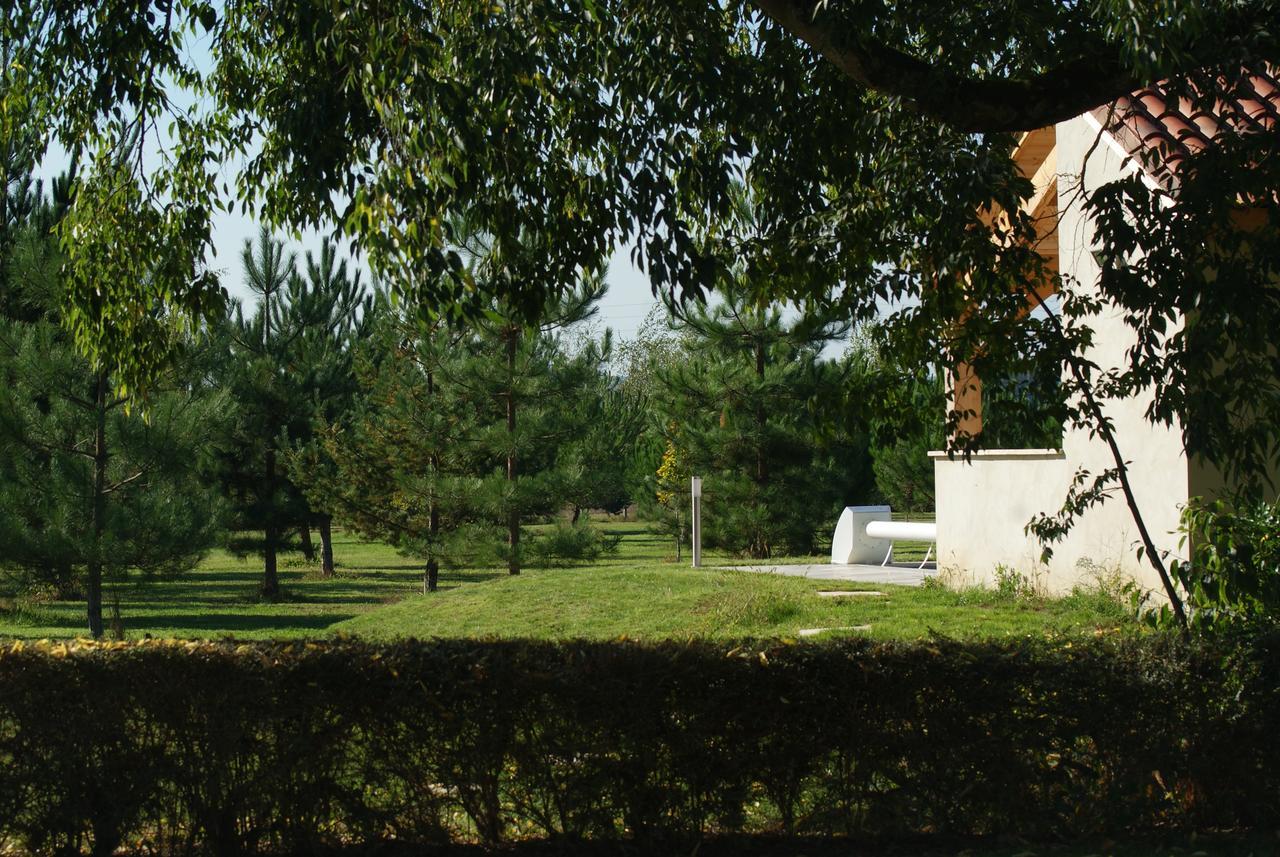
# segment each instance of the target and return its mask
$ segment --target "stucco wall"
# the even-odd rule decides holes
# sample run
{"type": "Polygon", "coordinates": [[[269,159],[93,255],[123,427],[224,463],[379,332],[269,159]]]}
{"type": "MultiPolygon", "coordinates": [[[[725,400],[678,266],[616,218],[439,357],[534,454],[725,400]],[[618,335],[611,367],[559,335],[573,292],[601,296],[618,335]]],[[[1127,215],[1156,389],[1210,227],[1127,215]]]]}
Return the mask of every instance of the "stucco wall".
{"type": "MultiPolygon", "coordinates": [[[[967,462],[935,457],[939,567],[955,578],[991,583],[997,567],[1003,565],[1038,578],[1047,590],[1062,592],[1090,576],[1090,567],[1118,568],[1152,590],[1160,585],[1154,572],[1137,559],[1138,534],[1120,492],[1079,518],[1066,540],[1054,546],[1054,555],[1047,567],[1039,564],[1040,546],[1023,530],[1034,514],[1058,510],[1075,473],[1082,468],[1096,474],[1112,465],[1107,445],[1083,431],[1067,430],[1060,454],[1011,455],[1008,451],[988,451],[967,462]]],[[[1157,547],[1177,554],[1179,513],[1188,496],[1188,468],[1178,429],[1151,426],[1143,416],[1147,399],[1107,403],[1123,456],[1131,461],[1129,479],[1157,547]]],[[[1097,142],[1097,129],[1082,117],[1057,125],[1057,143],[1060,268],[1083,289],[1096,284],[1100,271],[1090,251],[1093,245],[1091,224],[1083,214],[1079,188],[1081,177],[1089,190],[1120,175],[1126,164],[1110,140],[1097,142]],[[1092,147],[1085,170],[1079,166],[1092,147]]],[[[1116,312],[1105,312],[1092,321],[1096,344],[1088,356],[1102,368],[1122,364],[1131,336],[1116,312]]]]}

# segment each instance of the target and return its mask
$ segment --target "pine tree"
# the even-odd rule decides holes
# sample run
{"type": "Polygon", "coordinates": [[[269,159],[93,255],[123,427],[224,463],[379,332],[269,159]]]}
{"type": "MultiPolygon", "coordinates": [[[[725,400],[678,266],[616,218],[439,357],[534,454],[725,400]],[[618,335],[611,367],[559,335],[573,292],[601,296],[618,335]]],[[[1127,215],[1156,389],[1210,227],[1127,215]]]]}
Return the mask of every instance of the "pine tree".
{"type": "Polygon", "coordinates": [[[486,316],[476,322],[457,350],[460,359],[449,363],[446,379],[470,404],[477,428],[476,449],[488,471],[481,482],[482,497],[506,528],[506,558],[509,575],[521,573],[521,522],[531,515],[556,512],[564,501],[563,474],[558,468],[561,447],[581,431],[570,406],[578,390],[595,382],[604,362],[600,352],[587,348],[570,357],[557,334],[592,317],[606,287],[601,276],[587,276],[545,307],[537,321],[530,322],[513,307],[497,301],[486,316]]]}
{"type": "MultiPolygon", "coordinates": [[[[305,258],[306,280],[292,279],[287,304],[303,332],[292,348],[291,372],[297,384],[308,394],[308,410],[292,422],[288,433],[294,450],[304,450],[319,442],[315,434],[316,427],[342,422],[354,408],[359,389],[354,362],[356,348],[368,332],[372,319],[372,295],[367,294],[358,271],[350,272],[346,260],[337,261],[337,245],[327,240],[322,243],[318,259],[308,252],[305,258]]],[[[309,544],[310,524],[314,521],[319,529],[321,545],[321,573],[330,577],[334,572],[332,537],[332,514],[322,500],[311,500],[312,516],[302,524],[304,554],[309,544]]],[[[317,467],[324,458],[313,455],[302,459],[290,458],[290,479],[299,487],[309,474],[292,466],[295,460],[309,460],[317,467]]]]}
{"type": "MultiPolygon", "coordinates": [[[[866,432],[841,420],[838,392],[848,383],[849,363],[822,359],[824,347],[847,336],[852,326],[838,308],[792,310],[757,299],[776,272],[755,269],[740,263],[725,267],[717,284],[717,303],[686,308],[670,302],[671,324],[694,359],[661,367],[656,374],[664,393],[663,426],[693,475],[704,476],[704,542],[754,557],[813,553],[817,530],[829,528],[840,505],[865,492],[871,483],[866,432]]],[[[734,209],[719,228],[745,243],[758,238],[761,228],[750,194],[739,186],[734,209]]]]}
{"type": "Polygon", "coordinates": [[[43,317],[44,309],[29,302],[23,303],[23,290],[17,285],[10,286],[10,272],[20,240],[49,237],[70,206],[76,181],[77,161],[74,157],[67,171],[53,180],[47,198],[43,181],[35,178],[30,170],[31,153],[18,141],[5,141],[0,147],[0,219],[0,317],[33,321],[43,317]]]}
{"type": "MultiPolygon", "coordinates": [[[[917,513],[934,511],[934,468],[928,452],[945,448],[944,417],[946,409],[944,388],[940,377],[916,367],[899,367],[882,360],[875,360],[874,370],[878,391],[863,391],[882,398],[883,407],[878,409],[884,415],[873,422],[871,452],[876,485],[882,501],[888,503],[895,512],[917,513]]],[[[850,410],[860,406],[856,399],[848,404],[850,410]]]]}
{"type": "Polygon", "coordinates": [[[486,511],[479,506],[474,414],[469,400],[444,380],[450,364],[457,360],[461,334],[440,324],[423,326],[381,298],[368,313],[367,334],[353,351],[362,385],[349,412],[318,425],[314,442],[294,450],[289,470],[315,507],[322,508],[361,535],[393,544],[403,553],[424,560],[423,592],[436,591],[441,567],[484,562],[487,558],[486,511]]]}
{"type": "Polygon", "coordinates": [[[174,365],[143,402],[117,391],[107,371],[81,358],[59,322],[63,293],[60,252],[45,223],[57,215],[56,206],[43,202],[33,225],[19,230],[6,260],[8,308],[18,312],[0,322],[0,563],[18,571],[26,585],[50,585],[63,595],[73,594],[83,580],[88,630],[95,637],[103,635],[103,586],[132,572],[172,574],[192,567],[211,544],[219,525],[219,504],[207,484],[202,462],[204,433],[217,424],[223,405],[217,395],[184,377],[181,365],[174,365]]]}
{"type": "Polygon", "coordinates": [[[692,473],[705,476],[706,508],[705,541],[755,557],[768,557],[778,553],[811,554],[817,527],[831,517],[831,510],[854,490],[836,463],[848,457],[853,440],[824,426],[823,395],[843,384],[839,366],[819,358],[822,347],[848,330],[830,320],[807,318],[785,321],[781,307],[757,308],[745,299],[742,292],[730,286],[722,289],[723,304],[682,314],[675,323],[697,341],[698,361],[664,370],[660,376],[666,389],[673,444],[683,452],[692,473]]]}
{"type": "Polygon", "coordinates": [[[277,561],[282,532],[299,515],[278,472],[276,458],[278,441],[292,412],[299,408],[299,396],[284,374],[284,348],[295,331],[280,331],[280,303],[290,278],[295,276],[295,258],[263,228],[255,246],[246,241],[242,254],[246,285],[258,300],[256,310],[247,318],[240,304],[233,304],[231,316],[223,330],[224,359],[220,381],[236,404],[235,418],[220,451],[220,475],[234,513],[233,528],[238,531],[263,530],[261,544],[233,543],[232,547],[240,552],[256,546],[263,557],[262,595],[270,598],[279,595],[277,561]]]}
{"type": "MultiPolygon", "coordinates": [[[[258,298],[251,316],[237,303],[223,328],[224,358],[221,370],[222,382],[237,404],[236,419],[223,446],[221,469],[223,486],[235,509],[237,529],[263,531],[262,542],[243,540],[233,544],[239,551],[256,550],[263,556],[263,596],[279,596],[278,553],[290,546],[286,534],[310,525],[316,515],[290,477],[281,453],[309,443],[316,419],[349,405],[355,384],[347,346],[357,336],[363,307],[369,306],[358,277],[348,275],[345,262],[335,265],[336,250],[326,243],[318,261],[308,256],[306,277],[297,272],[297,257],[263,228],[256,243],[246,242],[242,255],[247,286],[258,298]]],[[[333,570],[326,518],[321,517],[322,548],[328,570],[333,570]]]]}
{"type": "Polygon", "coordinates": [[[667,395],[659,377],[660,373],[696,356],[686,346],[686,338],[672,330],[666,306],[657,305],[650,310],[634,337],[619,344],[613,364],[619,376],[618,390],[644,417],[628,455],[625,467],[627,490],[640,515],[659,531],[673,539],[675,559],[680,559],[685,527],[688,476],[686,464],[672,441],[674,426],[665,415],[667,395]]]}
{"type": "MultiPolygon", "coordinates": [[[[629,468],[648,421],[645,400],[623,386],[617,378],[604,371],[586,375],[586,382],[567,397],[564,416],[574,427],[569,438],[561,447],[557,462],[561,472],[563,498],[572,510],[572,523],[578,523],[582,510],[601,509],[614,514],[622,510],[633,500],[629,468]]],[[[607,361],[612,337],[606,336],[600,343],[588,342],[581,355],[587,362],[602,366],[607,361]]]]}

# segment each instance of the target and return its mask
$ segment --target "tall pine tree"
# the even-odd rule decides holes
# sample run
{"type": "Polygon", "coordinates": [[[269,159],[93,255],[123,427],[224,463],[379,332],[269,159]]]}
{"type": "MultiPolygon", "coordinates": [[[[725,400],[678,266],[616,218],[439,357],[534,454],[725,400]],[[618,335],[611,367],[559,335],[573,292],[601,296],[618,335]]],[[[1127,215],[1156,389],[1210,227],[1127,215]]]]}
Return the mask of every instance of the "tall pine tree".
{"type": "MultiPolygon", "coordinates": [[[[763,299],[775,277],[786,276],[786,263],[769,270],[758,258],[755,266],[737,262],[723,267],[717,285],[717,303],[687,308],[669,302],[672,324],[696,360],[664,366],[657,374],[665,396],[662,425],[677,459],[704,480],[705,541],[754,557],[813,553],[818,530],[828,530],[838,506],[873,489],[865,429],[841,420],[839,391],[846,385],[852,364],[824,359],[822,353],[827,344],[846,338],[851,327],[847,314],[838,308],[807,308],[801,313],[763,299]]],[[[717,228],[745,246],[762,238],[758,213],[745,187],[736,189],[734,209],[717,228]]]]}
{"type": "MultiPolygon", "coordinates": [[[[223,486],[233,505],[236,529],[263,532],[262,540],[240,540],[234,544],[240,550],[254,549],[263,556],[262,594],[270,599],[279,595],[278,554],[289,546],[288,533],[309,526],[316,515],[290,477],[282,455],[294,445],[308,443],[317,416],[349,404],[354,382],[347,345],[354,337],[368,303],[358,277],[348,275],[345,263],[335,265],[336,252],[326,244],[318,261],[309,257],[306,277],[298,272],[296,256],[264,228],[255,242],[246,242],[242,255],[246,285],[258,300],[250,315],[237,303],[223,328],[224,357],[220,371],[222,383],[236,402],[236,418],[223,445],[221,468],[223,486]]],[[[323,551],[330,571],[333,563],[325,523],[322,517],[323,551]]]]}
{"type": "Polygon", "coordinates": [[[486,511],[479,505],[474,413],[467,400],[445,381],[446,365],[456,359],[461,334],[441,324],[424,325],[381,298],[370,313],[367,334],[353,350],[361,386],[353,408],[343,414],[322,419],[312,443],[296,448],[290,458],[290,475],[305,491],[310,502],[365,537],[387,541],[403,553],[424,560],[423,592],[436,591],[442,566],[482,563],[487,557],[486,511]]]}
{"type": "MultiPolygon", "coordinates": [[[[25,584],[48,584],[65,596],[84,592],[88,632],[95,637],[103,635],[103,585],[122,579],[128,572],[173,573],[192,567],[215,539],[220,517],[217,496],[207,485],[204,438],[224,409],[221,399],[184,367],[192,352],[191,342],[179,342],[172,352],[179,356],[142,401],[118,391],[108,371],[82,358],[61,326],[60,310],[65,296],[59,248],[48,232],[62,205],[42,199],[30,210],[30,222],[15,225],[6,258],[6,317],[0,321],[0,563],[19,572],[25,584]]],[[[64,181],[54,185],[64,196],[71,186],[64,181]]]]}
{"type": "Polygon", "coordinates": [[[528,516],[556,512],[565,500],[563,473],[558,468],[561,447],[582,431],[571,406],[577,390],[596,382],[604,357],[595,348],[568,355],[558,334],[592,317],[606,288],[602,276],[589,275],[548,303],[534,322],[499,300],[460,343],[456,359],[446,364],[445,378],[470,405],[476,424],[476,448],[486,472],[481,483],[482,497],[506,528],[506,559],[509,574],[521,573],[521,524],[528,516]]]}
{"type": "MultiPolygon", "coordinates": [[[[292,346],[291,374],[307,396],[305,412],[296,414],[289,427],[289,437],[293,450],[307,450],[319,441],[315,434],[316,427],[342,422],[354,408],[360,390],[354,361],[357,347],[367,336],[373,320],[373,297],[364,289],[359,272],[349,269],[348,260],[338,260],[336,244],[327,240],[321,244],[318,258],[308,252],[305,257],[305,288],[298,289],[299,281],[293,279],[289,298],[291,314],[302,326],[302,333],[292,346]]],[[[310,516],[302,524],[305,553],[309,544],[310,524],[319,526],[321,571],[324,576],[333,575],[332,515],[323,503],[312,501],[309,505],[310,516]]],[[[295,468],[291,456],[290,477],[298,486],[306,475],[295,468]]],[[[308,456],[304,459],[320,464],[322,457],[308,456]]]]}
{"type": "Polygon", "coordinates": [[[801,316],[787,321],[781,306],[756,307],[735,283],[726,283],[721,290],[722,302],[712,307],[680,312],[674,323],[695,341],[699,360],[661,370],[671,441],[682,452],[693,473],[705,476],[706,542],[755,557],[769,557],[779,553],[808,554],[814,550],[816,531],[830,520],[835,507],[856,492],[854,459],[865,452],[865,439],[845,435],[824,400],[844,383],[840,365],[820,358],[824,345],[847,334],[847,326],[823,317],[801,316]]]}

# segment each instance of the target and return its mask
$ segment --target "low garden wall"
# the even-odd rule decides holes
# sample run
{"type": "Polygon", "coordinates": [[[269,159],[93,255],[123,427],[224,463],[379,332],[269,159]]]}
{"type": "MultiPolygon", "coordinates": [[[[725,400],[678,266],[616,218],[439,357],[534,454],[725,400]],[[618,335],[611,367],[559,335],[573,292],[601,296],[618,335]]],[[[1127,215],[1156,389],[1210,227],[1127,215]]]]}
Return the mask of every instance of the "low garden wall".
{"type": "Polygon", "coordinates": [[[777,832],[887,839],[925,834],[1060,837],[1150,829],[1265,826],[1280,823],[1280,641],[1266,637],[1238,647],[1153,637],[1064,642],[874,644],[864,641],[806,644],[430,642],[372,645],[354,641],[236,645],[231,643],[7,644],[0,650],[0,846],[43,852],[128,850],[170,853],[301,852],[376,843],[496,842],[526,838],[688,842],[712,834],[777,832]]]}

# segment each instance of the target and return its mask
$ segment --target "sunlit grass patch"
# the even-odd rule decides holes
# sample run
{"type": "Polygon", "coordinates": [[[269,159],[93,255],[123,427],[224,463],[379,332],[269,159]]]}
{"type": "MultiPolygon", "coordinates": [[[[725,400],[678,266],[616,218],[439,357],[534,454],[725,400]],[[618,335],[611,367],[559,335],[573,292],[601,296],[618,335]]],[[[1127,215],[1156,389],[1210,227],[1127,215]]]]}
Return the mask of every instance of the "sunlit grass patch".
{"type": "MultiPolygon", "coordinates": [[[[989,636],[1083,634],[1133,627],[1124,608],[1112,594],[1084,590],[1062,599],[1020,595],[997,589],[892,586],[817,580],[712,568],[690,569],[687,558],[674,563],[669,541],[636,522],[603,524],[620,539],[618,549],[587,564],[553,568],[529,568],[514,578],[497,568],[441,570],[439,592],[422,595],[422,564],[385,545],[362,542],[349,534],[336,534],[337,574],[323,578],[317,567],[292,557],[281,564],[282,597],[267,602],[259,596],[260,560],[214,551],[195,571],[170,580],[133,580],[107,588],[107,613],[117,604],[126,636],[271,638],[314,637],[340,632],[378,637],[527,637],[548,639],[794,637],[803,629],[826,629],[819,636],[863,634],[879,639],[924,637],[934,633],[956,636],[989,636]],[[882,596],[854,598],[822,597],[820,591],[874,588],[882,596]]],[[[8,596],[0,604],[0,635],[41,638],[83,636],[85,625],[83,602],[8,596]]],[[[708,566],[741,561],[711,550],[705,556],[708,566]]]]}

